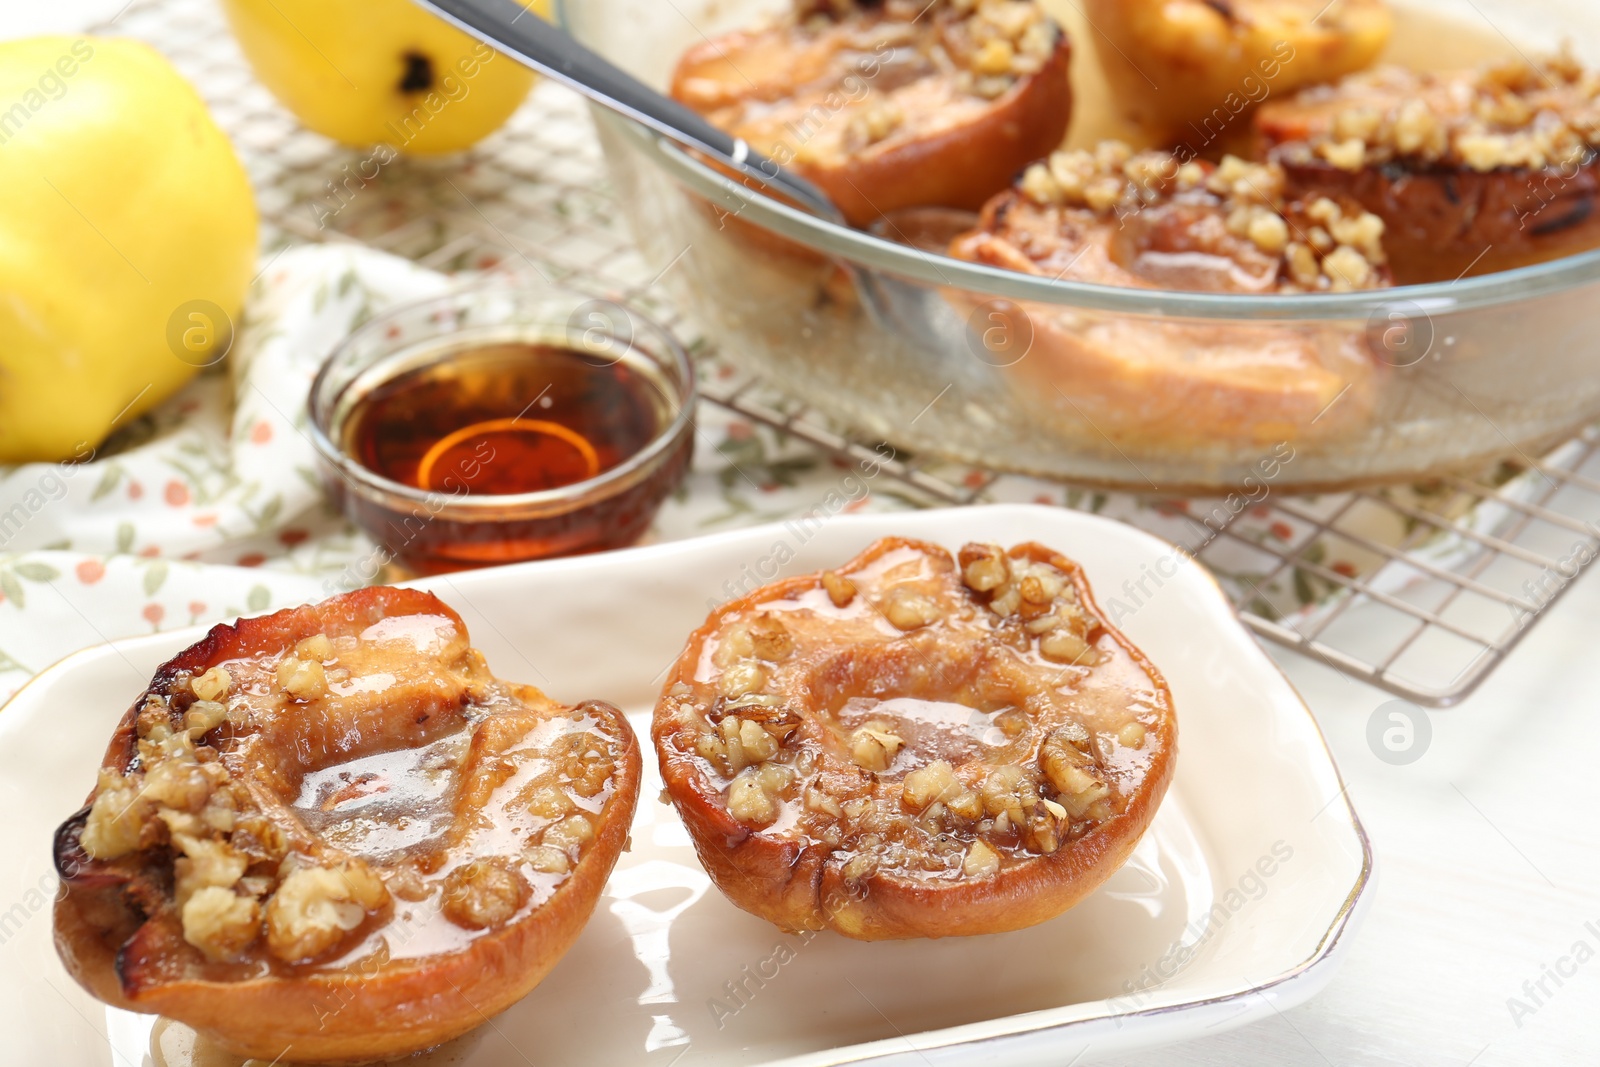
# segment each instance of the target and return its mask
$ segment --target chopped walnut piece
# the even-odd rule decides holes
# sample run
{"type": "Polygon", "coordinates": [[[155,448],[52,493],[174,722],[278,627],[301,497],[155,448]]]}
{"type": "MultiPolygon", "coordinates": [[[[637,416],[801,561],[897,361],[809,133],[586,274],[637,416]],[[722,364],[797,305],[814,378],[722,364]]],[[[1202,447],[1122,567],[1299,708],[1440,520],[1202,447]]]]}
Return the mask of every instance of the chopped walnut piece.
{"type": "Polygon", "coordinates": [[[523,874],[509,861],[501,856],[474,860],[451,871],[444,880],[440,906],[443,914],[456,925],[473,930],[498,928],[511,920],[531,897],[531,888],[523,874]]]}
{"type": "Polygon", "coordinates": [[[964,790],[959,780],[955,777],[952,766],[946,760],[935,760],[927,765],[907,774],[903,782],[902,799],[907,807],[915,811],[920,811],[935,803],[955,797],[964,790]]]}
{"type": "Polygon", "coordinates": [[[143,826],[151,816],[152,805],[140,792],[138,784],[109,769],[101,769],[96,794],[79,841],[85,852],[92,859],[111,860],[138,849],[143,826]]]}
{"type": "Polygon", "coordinates": [[[183,811],[196,812],[202,808],[212,792],[213,780],[199,763],[179,758],[172,758],[155,764],[143,776],[143,793],[149,801],[183,811]]]}
{"type": "Polygon", "coordinates": [[[1073,818],[1084,818],[1095,803],[1109,796],[1110,788],[1095,775],[1095,760],[1070,741],[1071,734],[1065,730],[1057,730],[1048,737],[1040,752],[1040,765],[1060,799],[1060,803],[1073,818]]]}
{"type": "Polygon", "coordinates": [[[288,872],[266,905],[267,945],[273,955],[289,963],[307,960],[323,955],[389,900],[389,893],[380,878],[361,860],[352,859],[329,867],[299,866],[288,872]]]}
{"type": "Polygon", "coordinates": [[[756,657],[771,662],[782,662],[794,651],[794,641],[781,621],[771,615],[762,615],[750,624],[750,638],[753,652],[756,657]]]}
{"type": "Polygon", "coordinates": [[[185,713],[184,724],[185,728],[193,739],[198,740],[213,729],[222,724],[227,718],[227,710],[224,705],[213,700],[196,700],[185,713]]]}
{"type": "Polygon", "coordinates": [[[758,691],[765,685],[767,680],[765,672],[759,664],[752,662],[741,662],[727,668],[721,676],[719,687],[723,695],[730,698],[738,698],[758,691]]]}
{"type": "Polygon", "coordinates": [[[1066,628],[1058,628],[1040,637],[1039,646],[1041,655],[1050,660],[1066,664],[1093,665],[1097,658],[1096,653],[1081,637],[1066,628]]]}
{"type": "Polygon", "coordinates": [[[968,544],[961,551],[959,558],[964,584],[975,591],[985,593],[993,591],[1007,584],[1011,577],[1010,562],[1003,549],[996,545],[968,544]]]}
{"type": "Polygon", "coordinates": [[[327,691],[327,681],[323,664],[317,661],[301,659],[295,656],[284,657],[277,668],[276,675],[279,685],[292,696],[309,701],[325,695],[327,691]]]}
{"type": "Polygon", "coordinates": [[[311,637],[306,638],[297,643],[295,647],[295,655],[301,659],[325,664],[334,659],[334,652],[331,641],[326,634],[318,634],[311,637]]]}
{"type": "Polygon", "coordinates": [[[963,860],[963,871],[968,877],[979,878],[990,877],[999,871],[1000,865],[999,856],[981,840],[974,840],[963,860]]]}
{"type": "Polygon", "coordinates": [[[545,784],[535,789],[527,800],[527,808],[533,814],[544,818],[557,819],[572,811],[574,806],[572,801],[557,785],[545,784]]]}
{"type": "Polygon", "coordinates": [[[594,838],[594,828],[588,816],[581,812],[576,812],[546,829],[540,839],[543,844],[565,850],[572,849],[580,850],[594,838]]]}
{"type": "Polygon", "coordinates": [[[777,806],[764,788],[759,778],[747,772],[736,778],[729,784],[727,805],[729,813],[737,820],[748,825],[759,827],[769,825],[777,818],[777,806]]]}
{"type": "Polygon", "coordinates": [[[939,620],[943,612],[935,600],[911,587],[902,585],[891,588],[884,596],[883,613],[890,623],[902,631],[909,631],[921,628],[939,620]]]}
{"type": "Polygon", "coordinates": [[[861,146],[869,146],[888,138],[904,122],[904,115],[899,106],[889,99],[883,99],[867,107],[852,119],[849,134],[852,141],[861,146]]]}
{"type": "Polygon", "coordinates": [[[903,739],[889,731],[885,724],[876,722],[863,725],[852,732],[849,742],[850,752],[855,763],[869,771],[878,772],[886,771],[904,743],[903,739]]]}
{"type": "Polygon", "coordinates": [[[566,853],[562,850],[548,845],[540,845],[527,848],[523,853],[523,859],[537,872],[555,875],[565,874],[570,871],[571,864],[566,853]]]}
{"type": "Polygon", "coordinates": [[[178,833],[173,835],[173,844],[183,854],[174,861],[174,899],[181,908],[191,895],[203,888],[212,887],[230,889],[238,883],[248,868],[248,858],[231,847],[227,842],[178,833]]]}
{"type": "Polygon", "coordinates": [[[432,888],[413,867],[407,865],[391,869],[385,875],[385,884],[392,895],[405,901],[416,902],[427,899],[432,893],[432,888]]]}
{"type": "Polygon", "coordinates": [[[191,688],[196,697],[203,701],[220,701],[229,691],[232,685],[232,678],[226,667],[216,665],[191,681],[191,688]]]}
{"type": "Polygon", "coordinates": [[[831,602],[837,608],[847,607],[856,594],[856,587],[853,582],[834,571],[829,570],[822,572],[820,579],[821,583],[831,602]]]}
{"type": "Polygon", "coordinates": [[[208,959],[215,962],[236,960],[259,939],[261,927],[261,910],[256,900],[246,896],[239,896],[230,889],[213,886],[198,889],[182,904],[180,914],[184,939],[201,950],[208,959]]]}

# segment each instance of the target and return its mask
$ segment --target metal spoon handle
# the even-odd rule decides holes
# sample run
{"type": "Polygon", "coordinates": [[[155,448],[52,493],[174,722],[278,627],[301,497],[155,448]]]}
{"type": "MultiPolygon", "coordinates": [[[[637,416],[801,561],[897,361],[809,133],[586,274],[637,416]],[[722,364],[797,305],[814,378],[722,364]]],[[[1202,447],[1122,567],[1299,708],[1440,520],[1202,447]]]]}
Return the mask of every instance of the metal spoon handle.
{"type": "Polygon", "coordinates": [[[564,31],[527,11],[517,0],[415,0],[463,30],[605,106],[676,141],[708,153],[749,176],[792,197],[815,214],[832,221],[841,221],[840,213],[817,188],[753,150],[744,140],[731,136],[685,106],[658,93],[574,39],[564,31]]]}

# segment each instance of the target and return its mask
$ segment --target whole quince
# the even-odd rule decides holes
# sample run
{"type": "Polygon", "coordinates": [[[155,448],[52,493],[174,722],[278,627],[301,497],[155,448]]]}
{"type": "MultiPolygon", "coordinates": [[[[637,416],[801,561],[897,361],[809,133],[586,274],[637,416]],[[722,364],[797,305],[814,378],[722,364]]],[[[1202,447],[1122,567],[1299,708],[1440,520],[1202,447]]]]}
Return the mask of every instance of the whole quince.
{"type": "Polygon", "coordinates": [[[246,173],[197,92],[156,51],[133,41],[92,38],[42,37],[0,43],[0,306],[0,463],[85,458],[114,427],[166,398],[204,365],[222,357],[255,267],[258,219],[246,173]]]}
{"type": "MultiPolygon", "coordinates": [[[[495,131],[518,107],[535,81],[532,72],[407,0],[222,0],[233,31],[257,76],[308,128],[354,148],[384,144],[406,154],[429,155],[461,151],[495,131]]],[[[529,11],[544,12],[548,0],[528,3],[529,11]]]]}

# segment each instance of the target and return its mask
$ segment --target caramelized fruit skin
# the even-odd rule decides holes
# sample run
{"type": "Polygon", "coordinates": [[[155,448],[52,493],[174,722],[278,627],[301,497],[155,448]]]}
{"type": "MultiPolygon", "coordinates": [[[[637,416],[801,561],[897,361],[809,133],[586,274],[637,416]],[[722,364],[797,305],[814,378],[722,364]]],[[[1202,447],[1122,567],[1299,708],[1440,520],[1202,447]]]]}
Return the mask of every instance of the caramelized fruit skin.
{"type": "Polygon", "coordinates": [[[54,856],[66,890],[54,909],[57,951],[78,982],[108,1005],[177,1018],[239,1055],[355,1063],[410,1054],[469,1030],[532,990],[578,936],[627,838],[641,772],[638,745],[620,711],[600,702],[564,707],[533,688],[495,680],[455,612],[428,592],[375,587],[214,630],[161,668],[117,726],[88,805],[58,830],[54,856]]]}
{"type": "Polygon", "coordinates": [[[958,562],[936,545],[889,537],[834,571],[774,583],[719,608],[693,636],[667,678],[652,730],[664,782],[712,878],[733,903],[788,930],[829,928],[859,940],[968,935],[1016,929],[1045,921],[1082,899],[1122,864],[1153,817],[1173,771],[1177,738],[1170,694],[1156,669],[1101,617],[1078,566],[1041,545],[967,546],[958,562]],[[985,567],[1012,576],[995,585],[983,579],[985,567]]]}
{"type": "Polygon", "coordinates": [[[1047,35],[1042,41],[1016,44],[1014,62],[1026,61],[1027,70],[999,72],[1010,84],[990,97],[958,84],[973,71],[953,67],[979,63],[968,26],[976,16],[959,14],[937,0],[931,5],[847,4],[845,14],[813,26],[790,17],[764,29],[737,31],[694,47],[680,59],[671,81],[671,94],[766,155],[817,184],[855,227],[905,207],[935,205],[975,209],[1029,162],[1051,151],[1065,137],[1073,105],[1068,72],[1072,45],[1060,27],[1038,14],[1047,35]]]}
{"type": "Polygon", "coordinates": [[[1503,271],[1600,247],[1600,166],[1596,143],[1600,136],[1600,76],[1564,54],[1538,69],[1516,63],[1442,73],[1383,68],[1264,105],[1254,119],[1260,153],[1280,161],[1296,193],[1350,198],[1386,221],[1385,241],[1398,283],[1417,284],[1503,271]]]}

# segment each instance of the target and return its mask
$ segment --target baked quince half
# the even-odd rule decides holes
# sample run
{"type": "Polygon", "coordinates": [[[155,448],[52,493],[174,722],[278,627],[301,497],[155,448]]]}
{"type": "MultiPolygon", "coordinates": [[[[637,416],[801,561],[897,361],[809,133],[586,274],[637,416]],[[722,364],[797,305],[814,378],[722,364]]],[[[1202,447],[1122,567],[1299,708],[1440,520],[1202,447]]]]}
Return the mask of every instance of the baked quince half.
{"type": "Polygon", "coordinates": [[[856,227],[908,206],[944,206],[974,209],[1028,164],[1058,146],[1066,134],[1073,102],[1067,73],[1071,48],[1066,33],[1032,0],[797,0],[787,13],[767,25],[720,36],[695,47],[681,58],[671,80],[670,94],[773,160],[817,184],[856,227]]]}
{"type": "Polygon", "coordinates": [[[1437,73],[1385,67],[1265,105],[1254,120],[1265,152],[1285,169],[1290,188],[1300,195],[1349,198],[1386,221],[1385,241],[1399,282],[1451,281],[1465,274],[1484,274],[1575,254],[1600,245],[1600,74],[1565,52],[1535,64],[1519,58],[1473,70],[1437,73]]]}
{"type": "Polygon", "coordinates": [[[1097,31],[1094,41],[1118,106],[1156,142],[1185,143],[1202,152],[1229,135],[1248,131],[1248,114],[1261,101],[1370,67],[1388,43],[1394,20],[1385,0],[1085,0],[1086,14],[1097,31]]]}
{"type": "MultiPolygon", "coordinates": [[[[1160,151],[1136,152],[1120,142],[1104,142],[1094,150],[1061,151],[1027,170],[1016,186],[990,200],[973,228],[951,242],[953,258],[1041,277],[1127,288],[1265,296],[1378,289],[1390,285],[1382,221],[1345,196],[1289,198],[1283,168],[1227,156],[1218,166],[1160,151]]],[[[1049,403],[1092,424],[1094,434],[1131,446],[1196,447],[1219,441],[1271,447],[1361,428],[1371,410],[1378,368],[1361,325],[1277,323],[1108,314],[1034,302],[987,301],[951,288],[946,295],[966,317],[990,323],[997,338],[1027,338],[1024,355],[995,359],[1049,403]]]]}
{"type": "Polygon", "coordinates": [[[969,935],[1020,929],[1056,916],[1093,891],[1125,861],[1154,816],[1174,770],[1177,730],[1170,693],[1156,668],[1100,615],[1080,567],[1043,545],[966,545],[956,558],[937,544],[888,537],[834,571],[779,581],[721,607],[694,633],[669,675],[655,713],[653,735],[666,788],[713,880],[734,904],[789,930],[831,929],[860,940],[969,935]]]}
{"type": "Polygon", "coordinates": [[[268,1061],[367,1062],[404,1056],[461,1034],[508,1007],[536,986],[576,939],[627,839],[641,774],[637,743],[620,711],[604,703],[562,706],[535,689],[494,679],[457,614],[430,593],[375,587],[212,630],[203,640],[163,665],[117,726],[87,805],[57,831],[54,858],[65,888],[54,913],[56,948],[72,977],[107,1005],[179,1019],[231,1052],[268,1061]]]}

